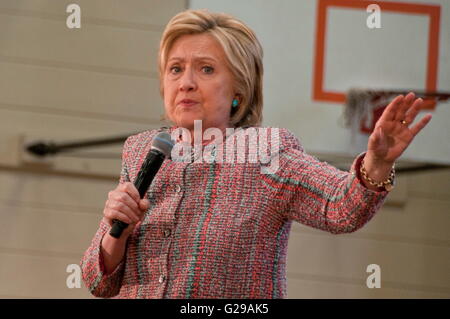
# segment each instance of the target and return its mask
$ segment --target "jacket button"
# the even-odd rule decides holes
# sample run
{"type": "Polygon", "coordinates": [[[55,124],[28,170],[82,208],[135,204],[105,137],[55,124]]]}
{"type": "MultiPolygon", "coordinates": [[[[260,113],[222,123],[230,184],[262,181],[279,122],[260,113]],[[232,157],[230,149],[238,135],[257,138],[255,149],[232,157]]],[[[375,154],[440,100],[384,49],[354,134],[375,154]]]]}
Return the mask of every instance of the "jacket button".
{"type": "Polygon", "coordinates": [[[163,283],[165,280],[165,276],[163,275],[162,274],[159,278],[159,283],[163,283]]]}
{"type": "Polygon", "coordinates": [[[177,184],[175,187],[175,190],[178,194],[181,190],[181,186],[177,184]]]}
{"type": "Polygon", "coordinates": [[[166,238],[170,236],[171,234],[171,230],[169,229],[165,229],[164,232],[164,237],[166,237],[166,238]]]}

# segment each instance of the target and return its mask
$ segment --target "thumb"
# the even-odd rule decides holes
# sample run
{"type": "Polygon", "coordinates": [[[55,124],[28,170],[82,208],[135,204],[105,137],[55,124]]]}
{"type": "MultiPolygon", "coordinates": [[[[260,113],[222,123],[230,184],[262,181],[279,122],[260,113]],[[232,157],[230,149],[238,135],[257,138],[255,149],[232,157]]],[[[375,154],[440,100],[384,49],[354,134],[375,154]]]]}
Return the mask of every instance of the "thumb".
{"type": "Polygon", "coordinates": [[[380,149],[384,150],[387,146],[386,136],[381,126],[379,128],[378,126],[376,137],[376,144],[378,149],[380,149]]]}
{"type": "Polygon", "coordinates": [[[142,199],[141,201],[140,199],[139,206],[141,210],[147,210],[149,207],[149,201],[146,199],[142,199]]]}
{"type": "Polygon", "coordinates": [[[378,129],[377,139],[380,143],[384,138],[384,134],[381,125],[378,129]]]}

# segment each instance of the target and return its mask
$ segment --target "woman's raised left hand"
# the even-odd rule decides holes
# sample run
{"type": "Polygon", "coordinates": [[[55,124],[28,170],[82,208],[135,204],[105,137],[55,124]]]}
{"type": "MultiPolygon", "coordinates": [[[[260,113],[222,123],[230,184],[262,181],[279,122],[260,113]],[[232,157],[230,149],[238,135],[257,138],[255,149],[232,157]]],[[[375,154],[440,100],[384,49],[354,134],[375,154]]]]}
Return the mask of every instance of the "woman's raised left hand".
{"type": "Polygon", "coordinates": [[[369,138],[367,151],[367,155],[373,162],[388,165],[392,165],[411,143],[416,135],[425,127],[432,118],[432,114],[427,114],[418,122],[415,125],[411,126],[420,110],[420,107],[423,102],[421,98],[415,98],[415,94],[411,92],[405,96],[401,95],[397,96],[386,108],[380,118],[377,122],[373,131],[369,138]]]}

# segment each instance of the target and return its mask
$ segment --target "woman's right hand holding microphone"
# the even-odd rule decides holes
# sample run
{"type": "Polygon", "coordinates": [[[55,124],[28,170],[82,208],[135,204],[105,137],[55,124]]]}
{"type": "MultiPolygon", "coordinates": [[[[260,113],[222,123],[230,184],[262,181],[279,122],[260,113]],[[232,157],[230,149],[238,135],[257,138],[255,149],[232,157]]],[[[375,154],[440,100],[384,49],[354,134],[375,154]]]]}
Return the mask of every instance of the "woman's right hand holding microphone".
{"type": "Polygon", "coordinates": [[[113,190],[108,193],[108,198],[106,201],[103,213],[103,220],[112,227],[114,218],[130,225],[123,231],[123,232],[120,238],[126,238],[133,233],[136,226],[140,225],[149,207],[149,201],[146,199],[141,199],[137,189],[131,182],[125,182],[120,184],[113,190]]]}
{"type": "Polygon", "coordinates": [[[134,185],[128,181],[117,186],[114,190],[109,192],[103,213],[103,221],[112,227],[114,218],[130,225],[124,230],[119,238],[115,238],[110,235],[108,231],[102,239],[101,246],[101,252],[106,274],[112,273],[123,259],[125,255],[127,238],[133,233],[135,227],[139,226],[142,221],[149,206],[149,200],[140,198],[138,191],[134,185]]]}

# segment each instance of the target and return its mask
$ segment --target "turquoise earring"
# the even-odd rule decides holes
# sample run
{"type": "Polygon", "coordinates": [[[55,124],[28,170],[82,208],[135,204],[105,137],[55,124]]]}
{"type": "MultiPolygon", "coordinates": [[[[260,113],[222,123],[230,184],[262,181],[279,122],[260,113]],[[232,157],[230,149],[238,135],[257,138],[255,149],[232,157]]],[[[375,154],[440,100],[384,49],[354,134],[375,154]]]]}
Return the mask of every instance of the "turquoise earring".
{"type": "Polygon", "coordinates": [[[239,103],[237,99],[233,99],[232,103],[232,107],[235,108],[237,107],[239,103]]]}

